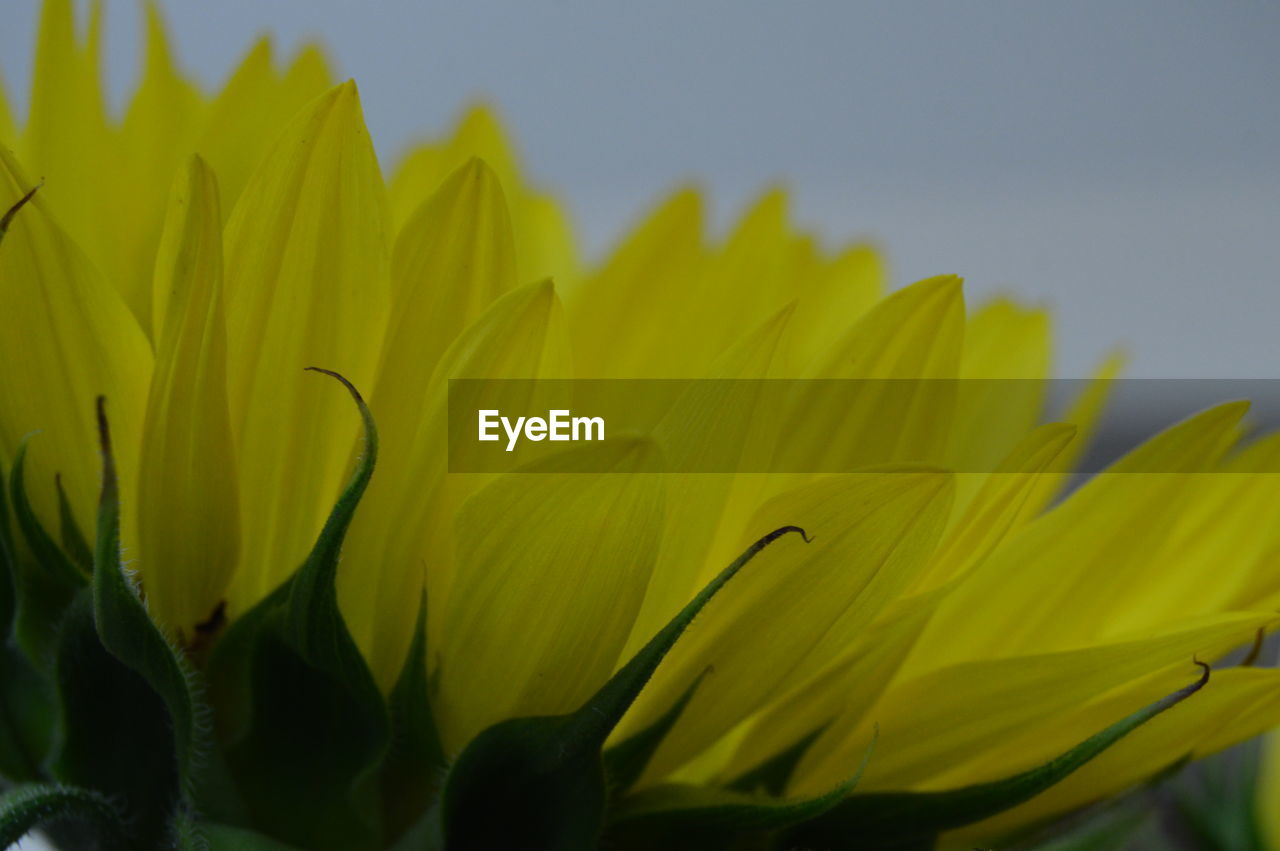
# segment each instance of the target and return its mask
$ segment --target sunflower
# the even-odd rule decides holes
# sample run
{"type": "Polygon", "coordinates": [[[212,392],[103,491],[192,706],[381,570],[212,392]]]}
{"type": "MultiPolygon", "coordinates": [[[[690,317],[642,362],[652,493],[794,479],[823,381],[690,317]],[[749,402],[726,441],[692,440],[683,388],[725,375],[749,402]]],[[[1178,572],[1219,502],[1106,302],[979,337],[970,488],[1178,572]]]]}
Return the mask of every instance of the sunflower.
{"type": "Polygon", "coordinates": [[[1172,426],[1069,494],[1066,485],[1097,423],[1119,363],[1108,360],[1059,422],[1044,422],[1051,349],[1047,314],[1005,298],[967,310],[960,279],[942,275],[887,293],[878,252],[861,244],[831,254],[789,222],[783,192],[766,192],[722,240],[706,234],[700,193],[685,187],[664,200],[599,264],[578,259],[563,207],[524,177],[491,109],[474,107],[447,137],[411,149],[385,181],[352,82],[335,84],[321,52],[309,46],[282,67],[265,39],[254,46],[218,93],[205,94],[178,71],[152,5],[144,77],[121,119],[102,106],[97,9],[82,42],[68,0],[45,2],[29,115],[21,126],[0,107],[0,457],[10,482],[1,512],[4,715],[0,716],[0,840],[42,823],[67,844],[137,847],[495,849],[956,847],[1029,832],[1280,724],[1280,677],[1273,669],[1218,664],[1276,624],[1280,435],[1245,442],[1245,403],[1227,403],[1172,426]],[[449,390],[453,379],[499,379],[683,379],[691,390],[649,412],[647,427],[495,474],[451,472],[449,390]],[[786,399],[745,409],[746,436],[785,461],[786,472],[653,474],[654,464],[696,451],[679,438],[717,413],[716,381],[785,380],[786,399]],[[834,402],[811,389],[823,380],[908,382],[908,402],[891,418],[881,395],[834,402]]]}

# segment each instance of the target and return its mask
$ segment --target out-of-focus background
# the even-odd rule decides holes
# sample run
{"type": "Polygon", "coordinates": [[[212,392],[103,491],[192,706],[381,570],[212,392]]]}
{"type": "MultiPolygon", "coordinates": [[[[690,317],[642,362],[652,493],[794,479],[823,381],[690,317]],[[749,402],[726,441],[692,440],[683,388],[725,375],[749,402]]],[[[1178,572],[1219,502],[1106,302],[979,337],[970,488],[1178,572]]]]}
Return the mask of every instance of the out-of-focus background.
{"type": "MultiPolygon", "coordinates": [[[[418,0],[178,0],[163,4],[183,63],[206,85],[219,84],[255,35],[271,30],[283,50],[318,37],[342,74],[356,77],[385,167],[413,137],[443,131],[470,100],[486,97],[503,112],[534,178],[566,197],[587,251],[597,256],[668,188],[691,177],[708,189],[721,227],[765,186],[780,181],[792,189],[794,217],[831,243],[869,237],[884,246],[897,284],[944,271],[964,274],[974,299],[1003,290],[1055,308],[1059,333],[1057,371],[1062,377],[1086,376],[1106,350],[1121,344],[1132,354],[1128,375],[1148,377],[1271,377],[1280,372],[1280,3],[1258,0],[1195,3],[1160,0],[1098,0],[1060,4],[1014,2],[773,2],[658,0],[628,4],[575,0],[447,3],[418,0]]],[[[39,0],[4,0],[0,68],[17,103],[25,102],[39,0]]],[[[140,54],[140,2],[108,0],[106,72],[117,104],[133,82],[140,54]]]]}

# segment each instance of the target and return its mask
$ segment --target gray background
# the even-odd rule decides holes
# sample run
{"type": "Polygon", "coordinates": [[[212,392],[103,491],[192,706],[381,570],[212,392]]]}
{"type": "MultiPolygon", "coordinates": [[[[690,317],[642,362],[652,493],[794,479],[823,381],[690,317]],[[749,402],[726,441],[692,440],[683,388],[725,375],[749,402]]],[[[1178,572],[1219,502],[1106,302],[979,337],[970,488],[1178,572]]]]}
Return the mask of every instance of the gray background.
{"type": "MultiPolygon", "coordinates": [[[[1052,306],[1057,313],[1059,376],[1083,376],[1107,349],[1121,344],[1133,355],[1129,375],[1171,377],[1280,377],[1280,169],[1280,5],[1272,0],[1041,2],[677,2],[414,2],[410,0],[193,0],[166,3],[171,28],[186,67],[208,85],[221,81],[254,34],[269,29],[286,50],[310,35],[324,40],[339,71],[359,80],[371,128],[387,165],[416,134],[440,132],[470,98],[485,96],[502,108],[534,177],[567,198],[588,252],[598,256],[635,216],[680,179],[695,178],[709,190],[720,226],[763,187],[780,180],[792,188],[795,217],[831,243],[870,237],[886,248],[897,284],[944,271],[964,274],[974,297],[1005,291],[1052,306]]],[[[4,0],[0,66],[21,105],[29,82],[37,0],[4,0]]],[[[139,3],[108,2],[108,75],[117,103],[137,72],[139,3]]]]}

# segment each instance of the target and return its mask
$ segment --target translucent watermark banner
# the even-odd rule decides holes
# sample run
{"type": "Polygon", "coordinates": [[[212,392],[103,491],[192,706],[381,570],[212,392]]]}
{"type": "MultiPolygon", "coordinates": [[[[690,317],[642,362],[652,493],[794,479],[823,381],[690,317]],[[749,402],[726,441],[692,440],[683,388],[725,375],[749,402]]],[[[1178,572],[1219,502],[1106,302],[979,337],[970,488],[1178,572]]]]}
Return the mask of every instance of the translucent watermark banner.
{"type": "MultiPolygon", "coordinates": [[[[1280,379],[1127,379],[1123,380],[921,379],[803,380],[639,379],[452,379],[448,386],[448,470],[453,473],[537,472],[552,469],[575,472],[612,472],[619,453],[591,450],[625,440],[645,447],[643,472],[710,474],[808,474],[853,472],[888,465],[929,465],[963,473],[1005,472],[1012,456],[1037,428],[1058,422],[1079,426],[1080,451],[1072,452],[1072,472],[1169,473],[1222,472],[1239,448],[1280,427],[1280,379]],[[1222,422],[1222,451],[1126,452],[1179,422],[1199,414],[1222,422]]],[[[1254,452],[1248,472],[1280,473],[1280,452],[1254,452]]]]}

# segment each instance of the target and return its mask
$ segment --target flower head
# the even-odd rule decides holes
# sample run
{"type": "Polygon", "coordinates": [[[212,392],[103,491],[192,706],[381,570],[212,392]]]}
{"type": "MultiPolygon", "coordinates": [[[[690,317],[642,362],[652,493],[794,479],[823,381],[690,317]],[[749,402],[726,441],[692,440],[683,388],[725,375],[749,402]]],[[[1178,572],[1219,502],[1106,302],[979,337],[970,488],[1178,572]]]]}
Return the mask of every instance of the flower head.
{"type": "MultiPolygon", "coordinates": [[[[380,847],[430,811],[448,847],[472,847],[496,830],[484,802],[520,811],[528,847],[590,848],[603,829],[617,842],[694,831],[710,844],[753,833],[806,844],[914,838],[1000,836],[1126,790],[1184,759],[1213,752],[1280,722],[1280,678],[1267,669],[1199,670],[1275,624],[1278,490],[1276,436],[1241,446],[1244,404],[1224,404],[1170,428],[1068,496],[1062,490],[1098,419],[1116,363],[1107,363],[1059,424],[1043,421],[1050,346],[1047,314],[1005,299],[967,310],[960,279],[943,275],[886,294],[881,260],[864,244],[830,254],[789,222],[782,192],[767,192],[723,240],[706,235],[698,191],[675,191],[600,264],[578,259],[562,207],[524,178],[490,110],[473,108],[447,138],[411,150],[384,181],[352,81],[335,85],[315,48],[279,68],[266,41],[254,46],[222,89],[209,96],[178,72],[152,6],[145,76],[121,120],[102,108],[96,28],[79,44],[67,0],[45,3],[30,114],[20,128],[0,101],[0,209],[10,210],[0,247],[0,443],[21,535],[8,538],[18,602],[2,611],[32,678],[51,678],[65,655],[75,601],[91,588],[101,646],[146,682],[181,730],[179,668],[209,679],[217,758],[178,764],[155,836],[236,823],[308,847],[380,847]],[[723,407],[703,385],[654,410],[638,433],[560,452],[500,475],[450,473],[449,381],[455,379],[794,379],[782,402],[751,400],[742,440],[764,445],[788,472],[727,475],[651,471],[661,457],[679,466],[684,436],[723,407]],[[160,631],[134,621],[113,632],[117,536],[139,587],[126,589],[160,631]],[[96,397],[106,397],[121,492],[100,499],[96,397]],[[908,382],[905,401],[871,393],[834,401],[814,388],[825,380],[908,382]],[[332,368],[353,388],[363,420],[332,385],[303,369],[332,368]]],[[[44,743],[52,763],[3,772],[15,780],[56,779],[108,794],[137,792],[44,743]]]]}

